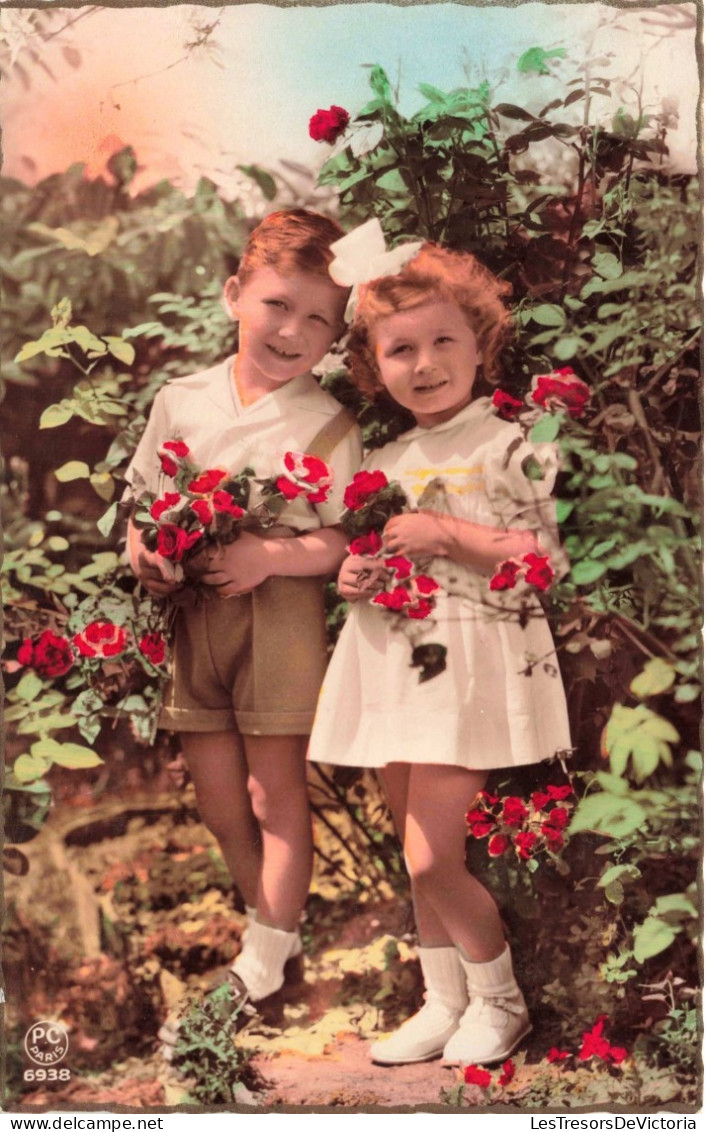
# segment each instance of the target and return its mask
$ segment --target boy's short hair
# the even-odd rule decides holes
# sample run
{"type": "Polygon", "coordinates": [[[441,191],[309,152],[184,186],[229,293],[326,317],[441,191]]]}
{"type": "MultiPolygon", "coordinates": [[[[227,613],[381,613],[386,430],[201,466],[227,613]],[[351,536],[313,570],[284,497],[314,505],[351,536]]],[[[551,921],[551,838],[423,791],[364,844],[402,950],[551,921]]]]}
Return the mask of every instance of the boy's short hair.
{"type": "Polygon", "coordinates": [[[303,209],[291,209],[274,212],[265,217],[253,231],[248,239],[239,264],[237,275],[241,284],[245,283],[256,270],[263,268],[271,268],[285,275],[303,271],[310,272],[329,278],[328,268],[334,257],[329,246],[344,235],[344,231],[336,221],[319,213],[303,209]]]}
{"type": "Polygon", "coordinates": [[[369,396],[374,396],[381,388],[374,350],[373,331],[378,319],[419,306],[435,299],[452,302],[459,306],[476,337],[486,379],[491,382],[497,380],[499,354],[510,332],[512,317],[502,300],[512,290],[509,284],[497,278],[470,253],[457,252],[427,243],[399,274],[381,277],[362,288],[347,346],[347,358],[353,383],[369,396]]]}

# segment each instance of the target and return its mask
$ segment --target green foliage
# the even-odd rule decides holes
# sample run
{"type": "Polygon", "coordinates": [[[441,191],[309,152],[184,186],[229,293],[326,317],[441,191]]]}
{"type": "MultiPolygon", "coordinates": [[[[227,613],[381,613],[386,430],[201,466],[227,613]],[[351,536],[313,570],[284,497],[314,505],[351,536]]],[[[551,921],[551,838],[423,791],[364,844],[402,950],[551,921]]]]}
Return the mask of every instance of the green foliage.
{"type": "Polygon", "coordinates": [[[229,986],[225,983],[207,996],[203,1003],[192,1007],[181,1020],[178,1039],[173,1053],[172,1066],[190,1082],[190,1095],[201,1105],[229,1105],[236,1099],[239,1085],[251,1086],[259,1083],[258,1075],[248,1066],[249,1052],[234,1043],[235,1031],[233,1024],[233,1003],[229,986]]]}

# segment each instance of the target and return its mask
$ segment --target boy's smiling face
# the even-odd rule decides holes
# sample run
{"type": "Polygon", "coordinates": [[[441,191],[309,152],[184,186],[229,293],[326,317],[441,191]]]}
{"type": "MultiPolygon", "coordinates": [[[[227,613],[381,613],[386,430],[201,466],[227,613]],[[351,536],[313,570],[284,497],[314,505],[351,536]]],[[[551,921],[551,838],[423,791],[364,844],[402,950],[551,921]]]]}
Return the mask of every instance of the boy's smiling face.
{"type": "Polygon", "coordinates": [[[241,284],[234,276],[226,285],[226,300],[232,315],[239,320],[239,349],[236,378],[241,394],[252,401],[307,372],[320,362],[344,329],[343,318],[348,292],[322,275],[305,271],[284,275],[269,267],[260,267],[241,284]]]}

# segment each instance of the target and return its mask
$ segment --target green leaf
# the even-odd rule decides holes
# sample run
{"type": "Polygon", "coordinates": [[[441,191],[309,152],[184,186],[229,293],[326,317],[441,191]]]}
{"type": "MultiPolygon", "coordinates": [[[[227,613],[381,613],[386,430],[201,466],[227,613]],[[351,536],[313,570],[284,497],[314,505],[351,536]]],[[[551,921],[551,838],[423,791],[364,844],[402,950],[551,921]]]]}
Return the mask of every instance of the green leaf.
{"type": "Polygon", "coordinates": [[[53,761],[59,765],[71,769],[82,769],[91,768],[102,764],[103,760],[92,750],[74,743],[58,744],[60,749],[53,754],[53,761]]]}
{"type": "Polygon", "coordinates": [[[556,499],[556,520],[559,525],[565,522],[571,514],[574,509],[574,503],[563,499],[556,499]]]}
{"type": "Polygon", "coordinates": [[[612,253],[608,252],[597,252],[593,258],[593,265],[596,272],[601,278],[613,280],[619,278],[623,273],[623,269],[621,264],[617,257],[612,253]]]}
{"type": "Polygon", "coordinates": [[[681,930],[680,928],[665,922],[653,916],[648,916],[646,920],[636,928],[634,935],[633,949],[637,962],[641,963],[667,949],[672,943],[681,930]]]}
{"type": "Polygon", "coordinates": [[[641,673],[634,678],[630,685],[630,691],[635,697],[642,699],[663,693],[671,688],[676,678],[674,667],[661,658],[654,658],[646,664],[641,673]]]}
{"type": "Polygon", "coordinates": [[[89,477],[90,471],[88,464],[82,461],[72,460],[55,470],[54,475],[61,482],[68,482],[76,479],[89,477]]]}
{"type": "Polygon", "coordinates": [[[96,492],[104,501],[109,502],[113,497],[115,493],[115,481],[112,475],[107,472],[95,472],[90,475],[90,483],[96,492]]]}
{"type": "Polygon", "coordinates": [[[68,540],[62,536],[55,535],[49,537],[46,542],[46,547],[51,551],[58,552],[62,552],[69,549],[70,544],[68,540]]]}
{"type": "Polygon", "coordinates": [[[531,310],[531,317],[534,322],[540,325],[550,327],[564,327],[566,320],[566,316],[564,310],[559,306],[555,304],[543,304],[531,310]]]}
{"type": "Polygon", "coordinates": [[[566,361],[571,360],[581,353],[585,349],[586,345],[583,339],[577,336],[568,336],[558,340],[553,347],[553,354],[557,360],[566,361]]]}
{"type": "Polygon", "coordinates": [[[105,342],[107,343],[110,354],[118,360],[129,366],[132,365],[135,359],[135,348],[128,342],[121,338],[110,336],[105,336],[105,342]]]}
{"type": "Polygon", "coordinates": [[[27,754],[22,754],[15,761],[12,768],[13,773],[20,783],[30,782],[43,776],[49,768],[49,764],[42,759],[33,757],[27,754]]]}
{"type": "Polygon", "coordinates": [[[531,429],[529,438],[532,443],[542,443],[554,441],[558,435],[561,427],[562,419],[561,414],[545,414],[531,429]]]}
{"type": "Polygon", "coordinates": [[[39,425],[39,429],[57,427],[67,422],[73,415],[73,409],[71,405],[64,401],[60,403],[51,405],[41,414],[39,425]]]}
{"type": "Polygon", "coordinates": [[[61,745],[58,741],[48,737],[44,737],[31,745],[30,752],[33,758],[42,759],[46,761],[52,761],[57,751],[60,751],[61,745]]]}
{"type": "Polygon", "coordinates": [[[646,815],[642,807],[629,797],[621,797],[611,794],[602,793],[590,795],[580,801],[569,827],[569,834],[587,831],[593,831],[617,838],[621,838],[633,833],[645,824],[646,815]]]}
{"type": "Polygon", "coordinates": [[[97,520],[96,525],[101,534],[107,539],[115,523],[118,511],[118,502],[116,501],[111,505],[101,517],[97,520]]]}
{"type": "Polygon", "coordinates": [[[391,103],[391,90],[388,78],[383,68],[379,65],[374,65],[371,70],[369,81],[371,88],[377,96],[387,104],[391,103]]]}
{"type": "Polygon", "coordinates": [[[535,46],[524,52],[518,61],[517,68],[521,73],[536,73],[542,75],[547,75],[551,73],[546,64],[547,60],[554,58],[561,58],[565,57],[567,51],[563,48],[556,48],[548,51],[539,46],[535,46]]]}
{"type": "Polygon", "coordinates": [[[237,168],[256,182],[263,194],[266,200],[271,201],[274,199],[277,193],[277,186],[275,180],[268,172],[253,163],[252,165],[238,165],[237,168]]]}
{"type": "Polygon", "coordinates": [[[429,102],[437,104],[445,105],[447,101],[447,96],[439,89],[429,84],[421,83],[418,87],[420,92],[429,102]]]}
{"type": "Polygon", "coordinates": [[[690,897],[685,893],[673,893],[657,897],[652,911],[659,916],[667,916],[671,914],[677,914],[680,920],[685,916],[689,918],[698,918],[699,912],[690,897]]]}
{"type": "Polygon", "coordinates": [[[607,571],[606,565],[602,562],[588,559],[585,559],[572,566],[570,575],[575,584],[580,585],[589,585],[596,581],[605,575],[607,571]]]}
{"type": "Polygon", "coordinates": [[[632,880],[636,880],[640,878],[641,874],[640,870],[635,866],[630,864],[617,864],[608,868],[598,881],[598,887],[605,888],[615,881],[625,878],[632,880]]]}
{"type": "Polygon", "coordinates": [[[44,686],[43,682],[39,676],[33,671],[27,671],[20,680],[14,692],[18,698],[26,702],[32,702],[42,690],[44,686]]]}
{"type": "Polygon", "coordinates": [[[521,107],[511,104],[502,103],[493,107],[493,111],[505,118],[528,121],[534,121],[536,117],[521,107]]]}

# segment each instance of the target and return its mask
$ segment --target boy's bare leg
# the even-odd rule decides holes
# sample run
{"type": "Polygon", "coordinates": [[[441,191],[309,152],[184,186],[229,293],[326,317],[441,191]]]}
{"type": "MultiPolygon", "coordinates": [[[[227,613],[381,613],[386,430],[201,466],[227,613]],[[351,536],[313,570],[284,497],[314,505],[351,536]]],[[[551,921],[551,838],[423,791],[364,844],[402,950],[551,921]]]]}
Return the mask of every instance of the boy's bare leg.
{"type": "Polygon", "coordinates": [[[405,833],[405,858],[414,888],[416,902],[420,896],[433,911],[450,941],[475,963],[490,962],[503,952],[505,943],[501,920],[494,899],[484,886],[467,871],[465,860],[466,823],[465,816],[468,806],[485,784],[487,773],[449,765],[412,765],[407,796],[407,813],[405,833]]]}
{"type": "Polygon", "coordinates": [[[248,788],[248,772],[241,739],[235,731],[207,733],[180,733],[182,752],[195,787],[198,810],[205,824],[217,839],[227,867],[246,904],[252,906],[256,904],[262,853],[259,827],[253,813],[248,788]]]}
{"type": "MultiPolygon", "coordinates": [[[[409,763],[391,763],[377,771],[383,785],[393,817],[396,830],[400,841],[404,845],[410,775],[412,769],[409,763]]],[[[412,894],[417,932],[421,946],[428,947],[448,947],[454,945],[434,909],[412,881],[412,894]]]]}
{"type": "Polygon", "coordinates": [[[249,775],[248,784],[254,813],[259,823],[262,840],[262,866],[256,904],[260,922],[287,932],[295,931],[308,893],[311,878],[313,854],[312,831],[305,758],[308,741],[308,736],[263,736],[245,735],[244,739],[249,775]]]}

